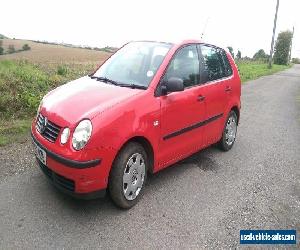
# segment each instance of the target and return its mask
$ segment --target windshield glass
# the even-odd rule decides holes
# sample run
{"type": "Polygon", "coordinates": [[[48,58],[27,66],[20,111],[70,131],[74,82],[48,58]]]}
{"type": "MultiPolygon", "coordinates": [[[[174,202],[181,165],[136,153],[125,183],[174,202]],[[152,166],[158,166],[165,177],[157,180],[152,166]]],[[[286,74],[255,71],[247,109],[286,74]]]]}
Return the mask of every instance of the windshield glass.
{"type": "Polygon", "coordinates": [[[123,47],[118,51],[110,58],[95,72],[94,77],[104,77],[119,83],[130,84],[134,84],[140,86],[147,87],[161,64],[165,56],[171,47],[171,44],[155,42],[131,42],[123,47]]]}

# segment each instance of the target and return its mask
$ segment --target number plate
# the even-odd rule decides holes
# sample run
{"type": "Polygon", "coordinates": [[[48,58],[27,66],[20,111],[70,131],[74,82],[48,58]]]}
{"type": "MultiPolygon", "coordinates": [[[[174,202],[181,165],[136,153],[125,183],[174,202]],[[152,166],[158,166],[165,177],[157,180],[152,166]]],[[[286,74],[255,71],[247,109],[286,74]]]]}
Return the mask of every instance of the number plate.
{"type": "Polygon", "coordinates": [[[47,158],[45,150],[44,150],[41,148],[35,143],[34,142],[35,147],[36,151],[35,149],[35,154],[38,159],[45,165],[46,165],[47,161],[46,163],[46,158],[47,158]]]}

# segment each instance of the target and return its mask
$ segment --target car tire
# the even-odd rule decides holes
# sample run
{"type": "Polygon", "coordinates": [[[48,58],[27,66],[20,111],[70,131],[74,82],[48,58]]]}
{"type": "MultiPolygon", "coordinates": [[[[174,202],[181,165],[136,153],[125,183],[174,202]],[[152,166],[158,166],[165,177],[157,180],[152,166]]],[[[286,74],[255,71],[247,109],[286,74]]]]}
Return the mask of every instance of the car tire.
{"type": "Polygon", "coordinates": [[[148,158],[146,153],[143,147],[138,143],[134,142],[130,142],[124,146],[118,154],[113,164],[111,172],[109,178],[109,183],[108,187],[111,198],[115,204],[119,207],[124,209],[128,209],[134,206],[138,201],[141,198],[147,177],[148,162],[148,158]]]}
{"type": "Polygon", "coordinates": [[[234,111],[230,111],[230,112],[226,120],[222,134],[222,138],[220,140],[218,144],[219,148],[224,151],[229,151],[233,146],[236,138],[237,128],[238,122],[237,115],[234,111]]]}

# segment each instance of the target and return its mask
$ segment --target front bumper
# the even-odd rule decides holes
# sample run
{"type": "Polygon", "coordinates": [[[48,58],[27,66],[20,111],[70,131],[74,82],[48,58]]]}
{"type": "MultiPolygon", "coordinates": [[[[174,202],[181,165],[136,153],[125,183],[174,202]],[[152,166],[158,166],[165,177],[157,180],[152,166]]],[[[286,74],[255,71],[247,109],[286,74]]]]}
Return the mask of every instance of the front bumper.
{"type": "Polygon", "coordinates": [[[106,189],[103,189],[86,193],[75,193],[75,182],[72,180],[58,174],[49,168],[36,158],[38,164],[40,168],[45,175],[52,184],[58,189],[64,193],[78,199],[91,200],[89,199],[103,198],[106,194],[106,189]]]}
{"type": "Polygon", "coordinates": [[[47,156],[47,166],[38,160],[38,164],[44,173],[53,184],[62,191],[74,197],[84,199],[89,199],[101,197],[105,195],[108,182],[108,178],[112,162],[116,153],[110,149],[95,149],[90,151],[86,151],[83,158],[79,158],[74,155],[74,157],[66,157],[57,153],[61,150],[57,144],[46,141],[32,126],[31,135],[33,142],[45,151],[47,156]],[[106,156],[103,158],[97,158],[97,156],[106,156]],[[94,160],[87,160],[92,159],[94,160]]]}
{"type": "Polygon", "coordinates": [[[101,163],[101,159],[95,159],[95,160],[80,162],[82,161],[76,161],[69,159],[63,157],[49,150],[45,147],[36,139],[32,133],[31,132],[32,139],[34,142],[36,144],[45,151],[46,151],[47,155],[56,161],[62,164],[72,168],[76,168],[80,169],[92,167],[99,165],[101,163]]]}

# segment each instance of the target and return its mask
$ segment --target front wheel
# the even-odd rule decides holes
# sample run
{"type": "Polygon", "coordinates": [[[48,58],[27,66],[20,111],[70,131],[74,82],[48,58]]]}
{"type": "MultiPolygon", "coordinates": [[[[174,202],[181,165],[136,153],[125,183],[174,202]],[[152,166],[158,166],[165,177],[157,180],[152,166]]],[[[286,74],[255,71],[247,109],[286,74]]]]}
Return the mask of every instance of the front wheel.
{"type": "Polygon", "coordinates": [[[147,174],[148,160],[147,155],[143,147],[139,144],[134,142],[130,142],[123,148],[117,156],[112,167],[109,179],[109,192],[112,199],[115,204],[120,207],[126,209],[130,208],[135,205],[142,194],[143,188],[146,182],[147,174]]]}
{"type": "Polygon", "coordinates": [[[230,111],[223,130],[222,137],[219,142],[219,146],[223,151],[227,151],[231,149],[233,146],[236,138],[237,128],[237,116],[235,112],[234,111],[230,111]]]}

